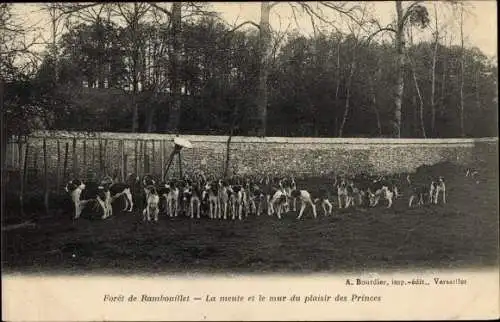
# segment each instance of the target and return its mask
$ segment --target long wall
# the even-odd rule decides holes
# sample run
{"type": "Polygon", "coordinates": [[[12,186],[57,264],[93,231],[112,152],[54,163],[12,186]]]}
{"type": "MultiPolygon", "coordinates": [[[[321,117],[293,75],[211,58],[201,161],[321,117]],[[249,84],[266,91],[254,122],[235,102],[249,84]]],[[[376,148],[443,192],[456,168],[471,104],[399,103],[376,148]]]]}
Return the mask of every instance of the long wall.
{"type": "MultiPolygon", "coordinates": [[[[239,174],[268,174],[304,176],[317,176],[333,173],[356,173],[360,172],[391,173],[414,170],[421,165],[430,165],[446,161],[466,165],[490,158],[498,158],[498,138],[464,139],[396,139],[332,138],[232,137],[230,147],[230,172],[235,171],[239,174]]],[[[100,169],[112,175],[123,176],[134,172],[160,174],[173,148],[173,135],[151,134],[115,133],[39,132],[30,137],[27,163],[29,172],[42,173],[44,162],[42,143],[46,138],[47,164],[49,174],[61,176],[65,163],[69,177],[74,170],[80,176],[89,176],[92,171],[98,173],[100,169]],[[76,144],[73,157],[73,141],[76,144]],[[66,157],[66,143],[68,147],[68,157],[66,157]]],[[[182,149],[182,165],[185,170],[201,170],[208,174],[221,175],[224,169],[228,136],[182,135],[193,143],[193,149],[182,149]]],[[[19,145],[15,143],[9,145],[7,160],[12,168],[22,168],[23,153],[19,154],[19,145]]],[[[174,162],[171,174],[175,176],[178,172],[177,163],[174,162]]],[[[21,146],[22,152],[26,146],[21,146]]]]}

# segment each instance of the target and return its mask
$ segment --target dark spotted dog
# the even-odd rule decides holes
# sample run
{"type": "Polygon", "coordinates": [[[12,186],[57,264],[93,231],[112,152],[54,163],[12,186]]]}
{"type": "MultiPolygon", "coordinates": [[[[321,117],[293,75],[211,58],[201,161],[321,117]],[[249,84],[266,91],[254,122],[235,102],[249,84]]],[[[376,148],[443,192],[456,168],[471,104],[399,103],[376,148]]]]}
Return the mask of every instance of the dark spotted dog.
{"type": "Polygon", "coordinates": [[[146,221],[151,221],[152,217],[155,222],[159,221],[158,220],[159,208],[159,203],[160,199],[157,190],[155,186],[147,186],[146,205],[145,209],[143,211],[143,220],[146,221]]]}
{"type": "Polygon", "coordinates": [[[387,208],[392,207],[393,201],[398,195],[398,189],[395,183],[391,180],[384,177],[380,177],[374,181],[369,191],[370,206],[373,207],[377,206],[381,198],[385,199],[388,203],[387,208]]]}
{"type": "Polygon", "coordinates": [[[91,203],[97,201],[99,205],[103,212],[102,219],[106,218],[108,212],[106,202],[105,203],[106,196],[104,188],[97,183],[93,182],[89,182],[85,183],[79,179],[75,179],[70,181],[66,184],[65,189],[70,195],[75,208],[75,214],[74,219],[78,219],[80,216],[84,208],[88,206],[91,203]]]}
{"type": "Polygon", "coordinates": [[[183,190],[182,194],[183,204],[190,208],[187,209],[187,213],[190,218],[194,218],[195,213],[196,211],[196,217],[200,219],[201,207],[201,190],[197,182],[193,183],[188,181],[186,185],[183,190]]]}
{"type": "Polygon", "coordinates": [[[101,185],[104,189],[106,196],[106,201],[110,212],[109,215],[110,217],[112,214],[112,207],[111,205],[113,201],[122,196],[125,196],[125,206],[122,211],[132,212],[133,208],[133,200],[130,186],[128,184],[119,182],[114,183],[112,178],[108,176],[101,180],[101,185]]]}
{"type": "Polygon", "coordinates": [[[220,218],[219,199],[219,190],[218,192],[219,185],[212,181],[207,181],[204,187],[202,194],[202,200],[205,200],[208,208],[208,215],[210,219],[216,219],[220,218]]]}
{"type": "Polygon", "coordinates": [[[325,216],[330,215],[332,214],[333,206],[330,200],[330,196],[328,191],[326,189],[322,189],[319,191],[318,198],[314,199],[314,203],[320,202],[325,216]]]}

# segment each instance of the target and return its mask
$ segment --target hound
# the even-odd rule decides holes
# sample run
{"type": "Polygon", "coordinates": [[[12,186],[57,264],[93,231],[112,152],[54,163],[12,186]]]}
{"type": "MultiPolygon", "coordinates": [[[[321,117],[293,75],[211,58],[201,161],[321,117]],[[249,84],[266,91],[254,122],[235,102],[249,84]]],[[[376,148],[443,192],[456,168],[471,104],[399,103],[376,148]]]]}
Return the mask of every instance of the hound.
{"type": "Polygon", "coordinates": [[[409,173],[406,178],[406,181],[409,187],[409,192],[410,196],[409,198],[408,207],[411,208],[415,199],[418,200],[416,205],[420,206],[424,205],[425,201],[424,201],[426,196],[429,196],[429,202],[433,203],[432,202],[432,198],[434,186],[433,187],[432,182],[430,185],[426,184],[420,184],[412,182],[409,173]]]}
{"type": "Polygon", "coordinates": [[[377,206],[379,202],[381,197],[386,200],[387,200],[388,203],[387,208],[391,208],[393,203],[394,193],[394,192],[390,190],[387,186],[383,186],[379,189],[378,189],[373,193],[370,192],[369,199],[370,197],[370,206],[373,207],[377,206]]]}
{"type": "Polygon", "coordinates": [[[160,196],[163,197],[164,203],[164,209],[169,217],[178,217],[178,209],[179,189],[175,186],[175,182],[171,181],[169,182],[162,182],[159,187],[158,190],[160,196]]]}
{"type": "Polygon", "coordinates": [[[260,217],[262,205],[264,201],[264,194],[260,187],[258,185],[254,184],[253,185],[249,184],[250,188],[249,187],[248,192],[249,202],[250,208],[254,210],[256,215],[260,217]]]}
{"type": "Polygon", "coordinates": [[[270,215],[276,212],[278,219],[281,219],[281,216],[282,212],[286,211],[288,207],[288,197],[286,193],[282,190],[277,190],[274,194],[269,203],[270,208],[269,206],[268,214],[270,215]]]}
{"type": "Polygon", "coordinates": [[[152,187],[156,187],[156,182],[152,176],[150,175],[146,175],[143,177],[142,184],[145,196],[147,197],[150,192],[150,190],[148,190],[152,187]]]}
{"type": "Polygon", "coordinates": [[[446,187],[445,182],[443,177],[439,177],[437,181],[433,181],[431,184],[433,188],[433,194],[431,194],[431,198],[433,195],[433,203],[436,204],[438,203],[439,195],[441,192],[442,196],[442,201],[444,205],[446,202],[446,187]]]}
{"type": "Polygon", "coordinates": [[[321,206],[323,210],[325,216],[331,215],[332,213],[333,207],[332,203],[331,203],[327,192],[325,191],[321,191],[320,193],[320,197],[315,199],[314,202],[315,203],[321,201],[321,206]]]}
{"type": "Polygon", "coordinates": [[[345,188],[346,194],[347,192],[348,201],[346,204],[346,208],[350,206],[350,205],[355,206],[361,206],[363,203],[363,201],[365,193],[360,189],[355,186],[354,182],[350,180],[351,181],[348,181],[346,186],[345,188]]]}
{"type": "Polygon", "coordinates": [[[172,183],[167,184],[167,188],[169,188],[169,192],[166,197],[167,201],[167,205],[168,213],[170,217],[177,217],[179,212],[179,196],[180,192],[178,187],[176,186],[175,182],[170,182],[172,183]]]}
{"type": "Polygon", "coordinates": [[[160,199],[157,191],[155,187],[153,186],[147,186],[146,205],[145,209],[143,211],[143,221],[151,221],[151,214],[152,214],[155,222],[159,221],[158,220],[159,208],[159,203],[160,199]]]}
{"type": "Polygon", "coordinates": [[[106,205],[109,213],[108,217],[112,215],[112,202],[123,195],[125,196],[125,206],[123,210],[124,211],[132,212],[133,208],[133,201],[130,186],[125,183],[114,183],[112,177],[106,176],[101,182],[100,186],[104,189],[106,205]]]}
{"type": "Polygon", "coordinates": [[[254,198],[255,200],[255,197],[252,190],[252,186],[251,182],[249,178],[247,178],[244,187],[246,193],[245,194],[245,198],[246,198],[245,202],[246,206],[246,216],[248,216],[248,214],[256,214],[257,210],[256,204],[254,198]]]}
{"type": "Polygon", "coordinates": [[[196,215],[199,220],[200,216],[201,200],[201,195],[197,184],[189,184],[184,188],[183,195],[183,199],[184,203],[189,205],[188,214],[188,215],[191,219],[194,218],[195,208],[196,210],[196,215]]]}
{"type": "Polygon", "coordinates": [[[208,206],[209,218],[212,219],[220,218],[219,209],[219,195],[218,186],[216,185],[212,182],[207,182],[202,193],[202,200],[206,200],[208,202],[208,206]]]}
{"type": "Polygon", "coordinates": [[[297,198],[292,198],[291,195],[291,191],[296,190],[297,190],[297,186],[293,176],[292,176],[289,183],[288,180],[285,180],[284,186],[287,196],[291,199],[292,211],[296,211],[297,198]]]}
{"type": "MultiPolygon", "coordinates": [[[[232,192],[230,188],[227,184],[227,183],[222,180],[218,180],[218,198],[219,210],[219,214],[218,218],[222,218],[220,217],[223,216],[223,219],[227,219],[227,213],[228,211],[231,194],[232,192]]],[[[232,210],[230,209],[229,209],[230,212],[232,210]]]]}
{"type": "Polygon", "coordinates": [[[351,204],[352,200],[348,191],[347,187],[347,183],[345,179],[340,179],[340,182],[337,181],[336,187],[337,191],[338,205],[339,209],[346,208],[348,208],[351,204]]]}
{"type": "Polygon", "coordinates": [[[373,207],[377,206],[381,198],[385,199],[388,203],[387,208],[391,208],[393,203],[393,199],[398,195],[398,190],[396,186],[392,183],[390,181],[386,180],[382,177],[374,181],[373,187],[373,193],[371,189],[368,191],[370,203],[370,206],[373,207]]]}
{"type": "Polygon", "coordinates": [[[472,177],[474,179],[479,173],[479,171],[473,168],[468,168],[467,167],[465,176],[468,177],[472,177]]]}
{"type": "Polygon", "coordinates": [[[305,190],[295,190],[291,191],[291,196],[295,198],[298,198],[301,202],[301,208],[298,216],[297,219],[301,218],[305,209],[307,205],[310,205],[313,211],[314,218],[318,218],[317,217],[316,207],[312,200],[311,196],[309,192],[305,190]]]}
{"type": "Polygon", "coordinates": [[[247,198],[245,189],[240,185],[234,185],[230,187],[230,190],[232,190],[231,197],[232,213],[232,217],[233,221],[237,212],[239,220],[242,220],[243,210],[245,210],[245,217],[248,216],[248,212],[246,200],[247,198]]]}
{"type": "Polygon", "coordinates": [[[68,182],[65,187],[65,191],[70,194],[73,203],[75,207],[75,214],[74,219],[78,219],[80,216],[83,210],[90,202],[97,201],[103,211],[102,219],[105,219],[107,214],[107,208],[104,200],[105,196],[103,192],[103,189],[99,189],[99,185],[96,183],[90,183],[84,184],[80,179],[75,179],[68,182]]]}
{"type": "Polygon", "coordinates": [[[273,211],[271,203],[271,198],[274,194],[276,190],[272,185],[271,181],[268,175],[261,183],[262,185],[262,191],[265,199],[264,200],[266,207],[268,215],[271,215],[273,211]]]}

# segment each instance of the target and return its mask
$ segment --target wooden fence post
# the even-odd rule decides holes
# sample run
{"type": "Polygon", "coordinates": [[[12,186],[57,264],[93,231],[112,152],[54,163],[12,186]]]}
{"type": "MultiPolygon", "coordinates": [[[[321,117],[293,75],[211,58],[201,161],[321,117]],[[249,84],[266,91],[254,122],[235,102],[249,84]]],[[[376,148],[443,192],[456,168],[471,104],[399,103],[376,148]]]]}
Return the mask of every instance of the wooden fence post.
{"type": "Polygon", "coordinates": [[[45,211],[46,215],[49,215],[49,184],[48,167],[47,148],[46,143],[46,139],[44,136],[43,141],[43,150],[44,170],[44,199],[45,211]]]}
{"type": "Polygon", "coordinates": [[[104,141],[103,154],[103,164],[104,176],[112,175],[111,174],[111,173],[108,160],[108,139],[105,139],[104,141]]]}
{"type": "MultiPolygon", "coordinates": [[[[16,164],[12,166],[17,166],[18,169],[20,169],[22,168],[23,156],[23,144],[22,137],[20,136],[18,136],[18,156],[16,164]]],[[[13,143],[12,146],[14,145],[13,143]]]]}
{"type": "Polygon", "coordinates": [[[29,142],[26,138],[25,151],[23,165],[23,172],[20,184],[20,195],[19,193],[20,205],[21,215],[24,216],[24,188],[27,182],[27,175],[29,149],[29,142]]]}
{"type": "Polygon", "coordinates": [[[138,176],[139,176],[139,172],[138,165],[139,167],[138,158],[138,142],[136,139],[134,142],[134,159],[135,175],[138,176]]]}
{"type": "Polygon", "coordinates": [[[156,166],[155,162],[156,158],[155,157],[156,152],[155,149],[155,141],[153,140],[151,140],[151,151],[152,149],[151,156],[150,169],[150,173],[155,174],[156,169],[155,164],[156,166]]]}
{"type": "Polygon", "coordinates": [[[61,157],[61,153],[60,142],[61,141],[57,140],[57,159],[56,176],[56,181],[57,189],[59,189],[60,185],[60,175],[61,157]]]}
{"type": "Polygon", "coordinates": [[[165,170],[165,142],[166,141],[162,140],[160,142],[160,148],[161,166],[161,175],[160,177],[162,181],[163,179],[163,178],[165,170]]]}
{"type": "Polygon", "coordinates": [[[99,177],[102,178],[104,171],[103,157],[103,153],[102,148],[103,148],[103,144],[101,139],[100,138],[98,142],[99,144],[99,177]]]}
{"type": "Polygon", "coordinates": [[[143,155],[144,161],[143,159],[144,164],[143,166],[144,170],[144,174],[150,174],[150,171],[149,156],[147,153],[147,145],[148,141],[146,139],[143,143],[143,155]]]}
{"type": "Polygon", "coordinates": [[[82,175],[85,179],[87,176],[87,165],[86,167],[87,161],[87,146],[85,138],[83,141],[83,162],[82,171],[82,175]]]}
{"type": "Polygon", "coordinates": [[[65,155],[64,160],[63,177],[63,181],[66,182],[67,178],[67,172],[68,160],[69,146],[69,142],[65,142],[65,155]]]}
{"type": "Polygon", "coordinates": [[[33,148],[34,150],[33,164],[34,172],[36,176],[36,180],[40,179],[39,178],[38,160],[38,156],[39,152],[38,149],[33,148]]]}
{"type": "Polygon", "coordinates": [[[92,140],[92,152],[91,169],[94,170],[95,170],[96,166],[95,165],[95,140],[92,140]]]}
{"type": "Polygon", "coordinates": [[[76,136],[72,141],[72,166],[73,178],[78,178],[78,174],[77,165],[78,160],[76,150],[76,143],[77,145],[76,136]]]}
{"type": "Polygon", "coordinates": [[[143,161],[144,151],[144,144],[143,140],[140,141],[139,154],[139,163],[141,174],[140,176],[144,175],[144,165],[143,161]]]}
{"type": "Polygon", "coordinates": [[[120,162],[121,180],[123,182],[125,182],[125,175],[126,177],[125,170],[125,146],[124,148],[125,143],[123,139],[119,141],[120,155],[120,162]]]}

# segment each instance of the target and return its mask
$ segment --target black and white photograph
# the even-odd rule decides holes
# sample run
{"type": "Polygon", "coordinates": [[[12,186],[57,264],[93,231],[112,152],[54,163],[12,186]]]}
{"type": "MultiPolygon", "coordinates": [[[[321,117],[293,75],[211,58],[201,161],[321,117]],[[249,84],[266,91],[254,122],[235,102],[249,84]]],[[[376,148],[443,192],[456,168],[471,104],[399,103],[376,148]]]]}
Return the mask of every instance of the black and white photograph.
{"type": "Polygon", "coordinates": [[[497,1],[292,1],[284,2],[81,2],[0,3],[0,90],[2,142],[2,275],[31,276],[177,276],[183,274],[210,276],[276,276],[432,270],[499,270],[497,1]]]}

